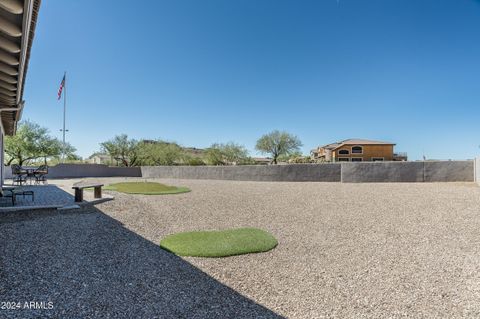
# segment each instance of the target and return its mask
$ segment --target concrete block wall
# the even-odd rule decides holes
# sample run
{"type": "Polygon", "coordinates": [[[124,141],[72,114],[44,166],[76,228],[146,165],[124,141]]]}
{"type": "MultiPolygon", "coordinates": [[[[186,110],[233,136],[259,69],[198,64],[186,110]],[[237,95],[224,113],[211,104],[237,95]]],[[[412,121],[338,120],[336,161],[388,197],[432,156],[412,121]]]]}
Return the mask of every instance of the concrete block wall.
{"type": "Polygon", "coordinates": [[[357,163],[342,163],[341,181],[345,183],[385,182],[424,182],[424,162],[359,162],[357,163]]]}
{"type": "Polygon", "coordinates": [[[377,182],[474,182],[474,161],[439,161],[437,162],[374,162],[352,163],[283,165],[271,166],[204,166],[188,167],[182,166],[168,167],[164,166],[150,167],[142,167],[142,176],[148,178],[209,179],[248,181],[307,181],[357,183],[377,182]]]}
{"type": "Polygon", "coordinates": [[[372,182],[470,182],[474,181],[474,161],[436,161],[434,162],[375,162],[353,163],[342,163],[342,182],[349,183],[372,182]]]}
{"type": "MultiPolygon", "coordinates": [[[[201,179],[253,181],[332,182],[357,183],[376,182],[471,182],[476,181],[480,183],[480,158],[473,161],[447,161],[425,162],[373,162],[351,163],[311,164],[275,165],[221,166],[166,166],[144,167],[111,167],[99,164],[61,164],[49,168],[48,178],[115,177],[173,178],[184,179],[201,179]]],[[[11,178],[11,167],[5,167],[5,178],[11,178]]]]}
{"type": "Polygon", "coordinates": [[[320,164],[270,165],[220,166],[166,166],[142,167],[142,176],[146,178],[168,178],[191,179],[209,179],[226,180],[249,181],[307,181],[330,182],[340,182],[341,170],[341,164],[320,164]]]}
{"type": "Polygon", "coordinates": [[[461,182],[474,182],[474,161],[446,161],[424,162],[425,182],[448,182],[452,181],[461,182]]]}
{"type": "MultiPolygon", "coordinates": [[[[58,165],[50,167],[47,176],[48,179],[65,178],[72,178],[95,177],[141,177],[141,171],[140,167],[112,167],[100,164],[58,164],[58,165]]],[[[7,179],[12,178],[11,167],[5,167],[5,178],[7,179]]]]}

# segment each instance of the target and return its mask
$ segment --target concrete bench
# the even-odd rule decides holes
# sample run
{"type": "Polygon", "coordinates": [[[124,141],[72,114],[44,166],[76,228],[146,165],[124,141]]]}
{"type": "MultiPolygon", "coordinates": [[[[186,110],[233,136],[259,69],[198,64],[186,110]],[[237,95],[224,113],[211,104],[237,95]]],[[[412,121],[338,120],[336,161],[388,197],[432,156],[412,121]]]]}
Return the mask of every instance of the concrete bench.
{"type": "Polygon", "coordinates": [[[79,182],[79,183],[74,184],[72,188],[75,190],[75,202],[82,202],[83,200],[83,193],[84,189],[89,188],[94,188],[94,198],[102,198],[102,192],[101,187],[105,185],[100,183],[79,182]]]}

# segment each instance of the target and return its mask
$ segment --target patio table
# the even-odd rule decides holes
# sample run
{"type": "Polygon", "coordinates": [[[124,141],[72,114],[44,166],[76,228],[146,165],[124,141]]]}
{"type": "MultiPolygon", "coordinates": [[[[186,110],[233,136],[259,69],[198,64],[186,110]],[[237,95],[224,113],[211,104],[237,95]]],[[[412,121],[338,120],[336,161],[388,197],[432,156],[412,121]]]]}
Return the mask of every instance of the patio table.
{"type": "Polygon", "coordinates": [[[27,179],[29,180],[30,184],[31,186],[32,184],[32,180],[34,179],[35,175],[36,174],[34,174],[37,169],[38,168],[24,168],[25,172],[26,170],[27,179]]]}

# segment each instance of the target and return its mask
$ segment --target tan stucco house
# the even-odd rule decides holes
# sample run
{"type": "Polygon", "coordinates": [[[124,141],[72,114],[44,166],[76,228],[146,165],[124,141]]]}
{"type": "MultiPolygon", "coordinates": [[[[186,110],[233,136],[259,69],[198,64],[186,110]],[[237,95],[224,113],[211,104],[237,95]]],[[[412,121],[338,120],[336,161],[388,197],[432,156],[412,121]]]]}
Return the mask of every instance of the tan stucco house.
{"type": "Polygon", "coordinates": [[[392,161],[407,160],[407,157],[405,153],[398,154],[394,153],[394,143],[362,139],[348,139],[346,140],[321,146],[311,151],[312,160],[323,160],[329,162],[351,162],[374,161],[392,161]]]}

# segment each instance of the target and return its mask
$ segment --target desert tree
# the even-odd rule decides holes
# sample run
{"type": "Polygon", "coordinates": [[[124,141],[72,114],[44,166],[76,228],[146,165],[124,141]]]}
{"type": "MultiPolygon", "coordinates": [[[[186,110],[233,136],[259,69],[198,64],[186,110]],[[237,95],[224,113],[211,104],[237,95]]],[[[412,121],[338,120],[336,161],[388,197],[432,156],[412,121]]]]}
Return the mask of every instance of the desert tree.
{"type": "Polygon", "coordinates": [[[24,121],[18,124],[17,131],[14,136],[7,136],[5,139],[5,143],[6,165],[10,165],[16,163],[22,166],[30,163],[41,158],[46,162],[48,158],[59,158],[62,154],[67,158],[75,157],[75,153],[76,149],[69,143],[65,143],[65,145],[58,139],[49,135],[48,129],[30,121],[24,121]]]}
{"type": "Polygon", "coordinates": [[[275,130],[271,132],[262,136],[257,142],[255,149],[264,154],[269,154],[272,158],[272,163],[277,164],[279,156],[287,156],[296,152],[299,152],[302,144],[298,137],[289,133],[284,131],[275,130]]]}
{"type": "Polygon", "coordinates": [[[175,143],[158,140],[152,141],[141,141],[138,145],[138,161],[139,165],[151,166],[162,165],[170,166],[171,165],[175,165],[181,162],[183,158],[183,151],[182,147],[175,143]]]}
{"type": "Polygon", "coordinates": [[[109,140],[101,143],[100,144],[102,152],[109,154],[113,158],[119,162],[124,166],[134,166],[137,164],[138,154],[138,146],[139,142],[135,139],[131,139],[125,134],[120,134],[109,140]]]}
{"type": "Polygon", "coordinates": [[[211,165],[234,165],[241,164],[248,159],[248,151],[243,145],[237,144],[233,142],[227,143],[214,143],[206,150],[205,155],[206,162],[211,165]]]}

